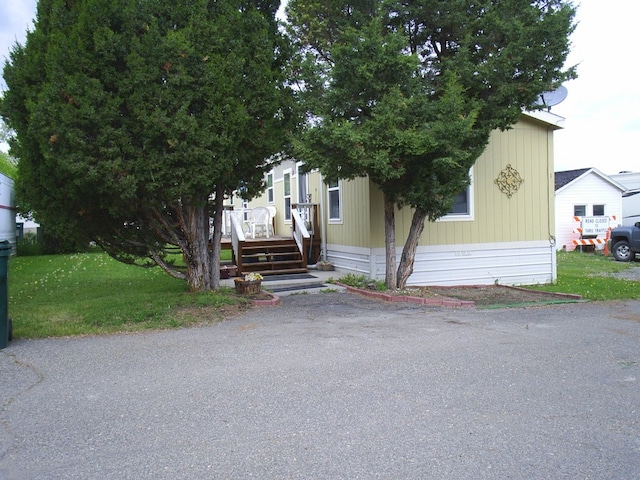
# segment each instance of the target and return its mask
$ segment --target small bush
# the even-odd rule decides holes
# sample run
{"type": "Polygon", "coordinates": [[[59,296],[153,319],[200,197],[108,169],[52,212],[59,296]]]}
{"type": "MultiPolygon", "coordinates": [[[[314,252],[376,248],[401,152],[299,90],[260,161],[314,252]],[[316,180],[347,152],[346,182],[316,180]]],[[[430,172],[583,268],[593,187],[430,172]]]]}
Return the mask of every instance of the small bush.
{"type": "Polygon", "coordinates": [[[32,256],[43,255],[45,251],[44,243],[40,240],[36,234],[30,233],[26,233],[22,238],[17,241],[17,256],[32,256]]]}
{"type": "Polygon", "coordinates": [[[384,282],[379,280],[368,279],[365,275],[347,274],[339,278],[339,282],[352,287],[357,288],[365,289],[370,289],[378,291],[382,291],[386,290],[386,286],[384,282]]]}
{"type": "Polygon", "coordinates": [[[77,253],[84,253],[95,250],[88,242],[81,242],[76,240],[70,236],[57,236],[52,234],[42,227],[38,229],[38,234],[32,233],[25,233],[23,237],[17,241],[17,256],[32,256],[58,254],[77,253]]]}

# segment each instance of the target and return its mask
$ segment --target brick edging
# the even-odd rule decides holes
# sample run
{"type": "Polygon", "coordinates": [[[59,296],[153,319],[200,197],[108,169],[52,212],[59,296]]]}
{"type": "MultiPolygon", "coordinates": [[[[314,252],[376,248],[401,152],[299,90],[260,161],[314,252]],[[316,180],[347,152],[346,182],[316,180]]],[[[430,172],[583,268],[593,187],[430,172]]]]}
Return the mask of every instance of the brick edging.
{"type": "Polygon", "coordinates": [[[252,305],[255,306],[273,306],[280,305],[281,301],[280,297],[270,292],[263,290],[262,289],[261,293],[268,293],[272,298],[268,300],[262,300],[256,299],[252,300],[252,305]]]}

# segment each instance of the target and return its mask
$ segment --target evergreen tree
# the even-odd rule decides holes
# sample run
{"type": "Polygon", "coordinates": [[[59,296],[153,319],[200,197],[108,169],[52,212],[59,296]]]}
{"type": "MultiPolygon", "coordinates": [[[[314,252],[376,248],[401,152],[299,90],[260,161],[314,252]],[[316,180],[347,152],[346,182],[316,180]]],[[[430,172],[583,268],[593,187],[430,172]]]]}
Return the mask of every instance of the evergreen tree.
{"type": "Polygon", "coordinates": [[[385,205],[386,283],[388,288],[403,288],[412,272],[416,248],[426,220],[434,220],[448,213],[455,196],[469,184],[468,171],[486,147],[491,130],[508,128],[517,122],[523,110],[530,107],[540,94],[575,76],[574,69],[562,70],[570,47],[568,37],[574,27],[575,10],[567,0],[483,0],[471,2],[460,0],[362,0],[354,2],[307,0],[291,0],[288,6],[289,32],[297,47],[298,57],[296,72],[299,97],[306,109],[308,122],[296,144],[296,155],[331,180],[368,176],[383,192],[385,205]],[[414,210],[411,229],[405,243],[400,263],[396,269],[394,208],[410,205],[414,210]]]}
{"type": "Polygon", "coordinates": [[[10,151],[20,160],[17,192],[22,203],[51,233],[99,243],[113,257],[126,262],[158,264],[173,276],[186,279],[191,290],[205,290],[219,286],[219,256],[223,197],[241,187],[248,197],[262,190],[265,170],[271,169],[268,158],[283,150],[293,119],[293,98],[285,83],[288,47],[275,18],[279,2],[264,0],[73,0],[39,0],[36,23],[24,46],[15,46],[3,73],[8,88],[0,107],[3,118],[16,133],[10,151]],[[167,246],[177,246],[182,250],[186,271],[166,261],[167,246]],[[214,217],[215,236],[210,249],[210,217],[214,217]]]}

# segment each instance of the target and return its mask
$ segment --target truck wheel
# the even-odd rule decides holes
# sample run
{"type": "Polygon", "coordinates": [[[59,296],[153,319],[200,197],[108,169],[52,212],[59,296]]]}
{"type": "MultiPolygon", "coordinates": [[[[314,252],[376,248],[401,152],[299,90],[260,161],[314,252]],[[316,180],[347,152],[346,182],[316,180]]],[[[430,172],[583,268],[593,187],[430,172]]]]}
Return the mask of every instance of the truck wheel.
{"type": "Polygon", "coordinates": [[[634,255],[632,253],[629,244],[626,240],[620,240],[613,245],[612,252],[613,255],[616,260],[622,262],[629,262],[634,255]]]}

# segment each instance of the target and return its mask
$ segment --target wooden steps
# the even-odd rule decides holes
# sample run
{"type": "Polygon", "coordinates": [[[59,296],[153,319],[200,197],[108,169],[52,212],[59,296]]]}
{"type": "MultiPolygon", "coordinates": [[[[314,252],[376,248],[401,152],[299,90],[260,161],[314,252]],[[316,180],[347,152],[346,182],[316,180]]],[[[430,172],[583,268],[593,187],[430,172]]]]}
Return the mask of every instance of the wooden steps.
{"type": "Polygon", "coordinates": [[[270,275],[300,273],[307,273],[306,261],[298,250],[296,243],[293,239],[283,238],[268,239],[254,240],[243,242],[242,247],[242,259],[236,263],[238,266],[238,273],[243,275],[252,272],[260,273],[262,275],[270,275]]]}

